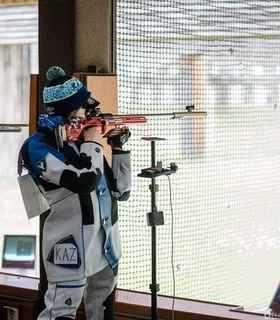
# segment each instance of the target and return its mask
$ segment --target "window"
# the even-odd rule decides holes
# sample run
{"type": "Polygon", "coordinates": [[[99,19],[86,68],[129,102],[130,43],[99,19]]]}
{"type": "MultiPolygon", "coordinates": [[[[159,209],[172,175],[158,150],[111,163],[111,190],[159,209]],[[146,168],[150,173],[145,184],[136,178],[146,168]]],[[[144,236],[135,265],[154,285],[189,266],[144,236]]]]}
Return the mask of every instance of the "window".
{"type": "MultiPolygon", "coordinates": [[[[1,148],[0,185],[1,218],[0,227],[0,248],[3,248],[5,241],[5,235],[16,235],[35,236],[38,243],[39,223],[38,217],[28,221],[17,180],[17,162],[19,150],[22,143],[29,136],[29,111],[30,73],[38,73],[38,56],[37,52],[38,42],[38,10],[37,6],[29,6],[0,7],[0,16],[5,16],[5,25],[0,32],[0,106],[0,150],[1,148]]],[[[10,268],[8,272],[15,273],[26,274],[37,277],[39,276],[39,263],[35,262],[35,268],[28,268],[28,271],[23,268],[10,268]]],[[[37,242],[34,248],[36,257],[38,255],[39,246],[37,242]]],[[[7,266],[8,260],[3,264],[7,266]]],[[[6,252],[1,252],[2,256],[6,252]]],[[[6,244],[10,243],[10,239],[6,244]]]]}
{"type": "Polygon", "coordinates": [[[207,119],[192,119],[172,120],[149,118],[145,131],[140,126],[133,127],[128,147],[132,150],[133,167],[135,171],[132,193],[129,202],[121,205],[120,222],[124,252],[121,264],[119,288],[148,292],[151,279],[150,230],[145,221],[146,213],[150,211],[150,200],[149,183],[137,178],[137,173],[150,164],[150,148],[140,137],[147,135],[166,138],[166,142],[159,142],[156,146],[156,159],[167,165],[174,161],[178,166],[178,172],[171,176],[173,207],[171,212],[168,185],[165,179],[158,179],[158,210],[163,210],[165,224],[158,227],[157,250],[157,272],[160,294],[172,295],[175,283],[175,295],[179,297],[242,305],[248,310],[255,310],[268,305],[279,281],[280,255],[279,237],[280,187],[279,147],[280,133],[279,82],[279,60],[280,52],[279,27],[274,24],[272,16],[280,10],[280,3],[276,1],[255,1],[255,6],[246,1],[207,0],[203,1],[158,1],[148,0],[144,3],[130,0],[117,0],[117,61],[120,113],[162,113],[185,110],[186,105],[194,103],[196,110],[208,111],[207,119]],[[169,66],[177,66],[178,73],[171,75],[169,66]],[[170,281],[173,270],[175,282],[170,281]],[[141,72],[135,73],[135,65],[141,72]]]}

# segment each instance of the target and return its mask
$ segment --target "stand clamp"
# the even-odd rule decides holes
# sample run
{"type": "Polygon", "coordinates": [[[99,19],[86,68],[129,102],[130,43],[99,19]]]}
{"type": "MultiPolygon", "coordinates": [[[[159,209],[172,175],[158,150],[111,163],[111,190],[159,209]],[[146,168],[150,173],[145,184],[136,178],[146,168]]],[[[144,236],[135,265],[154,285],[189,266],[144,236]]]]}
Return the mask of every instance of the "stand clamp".
{"type": "Polygon", "coordinates": [[[164,223],[164,219],[163,212],[161,211],[157,211],[157,210],[155,207],[155,211],[147,213],[147,222],[148,226],[156,226],[163,225],[164,223]]]}
{"type": "Polygon", "coordinates": [[[149,178],[155,178],[164,175],[168,175],[174,173],[178,170],[178,168],[175,163],[176,162],[170,163],[170,168],[163,168],[162,166],[162,162],[157,162],[157,164],[156,166],[152,166],[148,168],[141,169],[141,173],[136,176],[140,177],[149,178]]]}

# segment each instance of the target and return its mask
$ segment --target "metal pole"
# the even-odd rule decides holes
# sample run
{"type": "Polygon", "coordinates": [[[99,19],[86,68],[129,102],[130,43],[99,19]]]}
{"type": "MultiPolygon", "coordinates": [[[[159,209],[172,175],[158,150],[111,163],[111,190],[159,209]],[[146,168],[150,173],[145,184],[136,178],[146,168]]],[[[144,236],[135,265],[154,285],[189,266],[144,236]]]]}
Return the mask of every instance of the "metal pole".
{"type": "MultiPolygon", "coordinates": [[[[156,248],[157,244],[156,229],[156,223],[154,223],[151,227],[151,241],[152,249],[151,247],[152,253],[152,275],[151,292],[151,296],[152,320],[157,320],[157,292],[159,289],[159,287],[157,283],[157,269],[156,248]]],[[[157,211],[156,204],[156,178],[152,178],[151,181],[152,185],[151,186],[151,212],[154,217],[157,211]]],[[[151,164],[153,168],[156,164],[155,153],[155,141],[151,141],[151,164]]]]}
{"type": "Polygon", "coordinates": [[[137,175],[140,177],[147,178],[151,179],[150,189],[151,195],[151,212],[147,212],[147,220],[148,224],[151,228],[151,277],[152,277],[150,286],[151,294],[151,320],[158,320],[157,295],[158,290],[159,292],[159,284],[157,284],[157,260],[156,253],[157,241],[156,226],[163,225],[164,221],[163,212],[158,210],[156,204],[156,192],[160,189],[156,183],[156,177],[163,175],[169,175],[176,172],[178,168],[175,163],[170,163],[170,168],[162,168],[161,162],[156,163],[155,141],[164,140],[166,139],[154,137],[145,137],[141,139],[151,142],[151,167],[149,168],[142,169],[140,174],[137,175]]]}

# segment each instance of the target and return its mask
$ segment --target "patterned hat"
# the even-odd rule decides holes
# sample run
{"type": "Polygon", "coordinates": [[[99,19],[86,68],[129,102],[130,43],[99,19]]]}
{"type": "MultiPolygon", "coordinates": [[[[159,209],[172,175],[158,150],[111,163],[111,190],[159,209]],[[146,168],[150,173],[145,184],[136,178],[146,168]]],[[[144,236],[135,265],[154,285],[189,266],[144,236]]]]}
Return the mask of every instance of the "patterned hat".
{"type": "Polygon", "coordinates": [[[52,116],[61,115],[65,116],[69,113],[79,108],[85,104],[89,98],[90,94],[80,80],[72,76],[65,75],[65,71],[61,68],[57,66],[52,66],[54,67],[49,68],[46,74],[46,76],[49,81],[45,87],[43,91],[43,99],[45,107],[47,113],[52,116]]]}

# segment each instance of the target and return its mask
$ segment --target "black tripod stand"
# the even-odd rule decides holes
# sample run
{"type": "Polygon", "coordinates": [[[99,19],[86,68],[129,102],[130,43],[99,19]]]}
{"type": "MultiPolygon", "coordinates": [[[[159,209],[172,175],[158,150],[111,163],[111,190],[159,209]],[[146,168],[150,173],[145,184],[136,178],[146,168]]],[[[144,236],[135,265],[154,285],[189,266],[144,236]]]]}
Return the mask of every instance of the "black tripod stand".
{"type": "Polygon", "coordinates": [[[164,219],[163,212],[157,210],[156,201],[156,193],[159,189],[156,183],[156,178],[162,175],[169,175],[176,172],[178,168],[175,163],[171,163],[169,169],[162,168],[162,164],[158,162],[156,166],[155,151],[155,141],[166,140],[162,138],[150,137],[141,138],[147,141],[151,141],[151,167],[142,169],[140,174],[137,175],[140,177],[147,178],[151,178],[150,192],[151,190],[151,212],[147,212],[147,223],[151,228],[151,253],[152,257],[151,261],[152,265],[152,283],[150,284],[151,296],[151,320],[158,320],[157,299],[157,293],[159,290],[159,284],[157,284],[157,272],[156,245],[157,241],[156,230],[156,226],[164,224],[164,219]]]}

